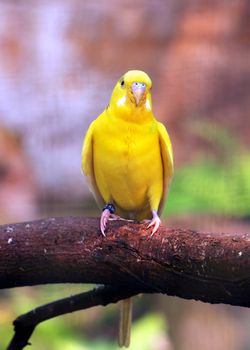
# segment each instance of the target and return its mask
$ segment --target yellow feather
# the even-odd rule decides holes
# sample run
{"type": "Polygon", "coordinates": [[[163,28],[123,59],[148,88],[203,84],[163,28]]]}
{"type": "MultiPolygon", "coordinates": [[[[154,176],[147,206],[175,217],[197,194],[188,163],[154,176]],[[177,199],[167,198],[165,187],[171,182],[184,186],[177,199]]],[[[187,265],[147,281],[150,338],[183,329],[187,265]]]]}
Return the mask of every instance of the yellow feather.
{"type": "Polygon", "coordinates": [[[94,196],[94,197],[100,208],[102,208],[105,204],[105,203],[102,197],[98,188],[95,180],[95,176],[93,160],[93,134],[94,126],[95,122],[92,122],[85,136],[84,142],[82,150],[82,170],[86,177],[87,178],[89,187],[94,196]]]}

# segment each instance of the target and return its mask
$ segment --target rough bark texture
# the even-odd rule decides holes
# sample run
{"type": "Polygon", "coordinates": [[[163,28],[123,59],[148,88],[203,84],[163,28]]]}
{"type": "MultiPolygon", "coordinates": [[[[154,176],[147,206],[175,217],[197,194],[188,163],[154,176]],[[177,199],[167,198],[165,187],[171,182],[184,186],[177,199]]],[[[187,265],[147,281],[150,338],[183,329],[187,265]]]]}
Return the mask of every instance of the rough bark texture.
{"type": "Polygon", "coordinates": [[[0,226],[0,288],[51,283],[95,283],[127,288],[134,288],[139,291],[151,293],[158,292],[190,299],[190,298],[212,303],[224,303],[250,307],[250,234],[202,233],[190,230],[174,229],[166,229],[163,225],[153,237],[149,238],[150,232],[144,224],[129,223],[125,221],[108,222],[107,238],[102,236],[99,230],[99,220],[94,218],[68,217],[52,218],[37,221],[0,226]]]}

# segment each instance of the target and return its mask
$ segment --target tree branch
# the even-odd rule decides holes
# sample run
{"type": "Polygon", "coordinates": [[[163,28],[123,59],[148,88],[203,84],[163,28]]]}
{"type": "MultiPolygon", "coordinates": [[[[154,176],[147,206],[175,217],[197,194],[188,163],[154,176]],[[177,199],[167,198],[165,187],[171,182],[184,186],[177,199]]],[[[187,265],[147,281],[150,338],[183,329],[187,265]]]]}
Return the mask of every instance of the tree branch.
{"type": "Polygon", "coordinates": [[[57,316],[76,311],[85,309],[99,305],[105,306],[110,303],[115,303],[120,300],[130,297],[138,293],[137,291],[128,289],[126,290],[122,287],[100,286],[88,292],[82,293],[58,300],[39,307],[25,314],[20,316],[13,322],[15,333],[7,349],[8,350],[22,350],[25,346],[30,344],[28,341],[37,325],[42,322],[57,316]]]}
{"type": "Polygon", "coordinates": [[[190,299],[190,298],[212,303],[223,303],[250,307],[250,234],[201,233],[190,230],[174,229],[166,229],[163,225],[153,237],[149,238],[150,233],[144,224],[129,223],[125,221],[108,222],[107,238],[102,236],[99,230],[99,220],[93,218],[66,217],[62,218],[52,218],[31,222],[0,226],[0,288],[51,283],[98,283],[126,289],[133,289],[147,293],[158,292],[190,299]]]}

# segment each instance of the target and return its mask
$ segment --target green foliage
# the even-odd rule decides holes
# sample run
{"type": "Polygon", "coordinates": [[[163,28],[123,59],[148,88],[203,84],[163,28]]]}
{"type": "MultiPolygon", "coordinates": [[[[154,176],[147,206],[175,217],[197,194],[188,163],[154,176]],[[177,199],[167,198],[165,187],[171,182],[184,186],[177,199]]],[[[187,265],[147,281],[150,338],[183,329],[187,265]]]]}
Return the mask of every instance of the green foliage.
{"type": "MultiPolygon", "coordinates": [[[[164,318],[161,314],[157,313],[148,313],[143,317],[136,322],[133,323],[130,350],[148,350],[160,348],[159,343],[167,343],[166,333],[167,335],[167,329],[166,322],[164,318]]],[[[166,348],[166,346],[163,347],[166,348]]]]}
{"type": "Polygon", "coordinates": [[[250,157],[247,153],[240,156],[235,156],[229,161],[222,165],[209,160],[195,163],[176,170],[172,184],[169,196],[164,212],[164,214],[170,215],[202,213],[224,215],[228,215],[236,217],[244,217],[249,215],[250,211],[250,157]]]}

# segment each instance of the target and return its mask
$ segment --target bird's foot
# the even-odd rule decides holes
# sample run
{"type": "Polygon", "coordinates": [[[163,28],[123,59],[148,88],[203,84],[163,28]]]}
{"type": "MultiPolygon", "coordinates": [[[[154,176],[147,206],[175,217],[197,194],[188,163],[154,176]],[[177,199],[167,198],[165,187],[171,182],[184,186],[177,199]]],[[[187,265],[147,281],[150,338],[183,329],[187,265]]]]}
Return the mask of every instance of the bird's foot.
{"type": "Polygon", "coordinates": [[[115,208],[113,204],[110,203],[104,206],[102,213],[100,220],[100,228],[101,232],[104,237],[106,236],[105,231],[105,229],[107,225],[108,219],[109,221],[110,216],[114,216],[115,208]]]}
{"type": "Polygon", "coordinates": [[[104,237],[106,236],[105,231],[105,229],[107,225],[108,220],[110,216],[110,211],[108,209],[104,209],[101,216],[100,221],[100,228],[101,232],[104,237]]]}
{"type": "Polygon", "coordinates": [[[158,229],[160,225],[161,221],[156,211],[154,210],[152,210],[153,217],[150,221],[148,227],[147,225],[147,229],[153,226],[153,229],[151,234],[150,236],[151,238],[158,229]]]}

